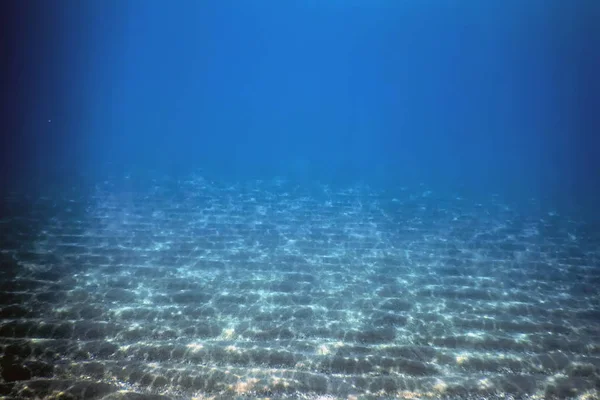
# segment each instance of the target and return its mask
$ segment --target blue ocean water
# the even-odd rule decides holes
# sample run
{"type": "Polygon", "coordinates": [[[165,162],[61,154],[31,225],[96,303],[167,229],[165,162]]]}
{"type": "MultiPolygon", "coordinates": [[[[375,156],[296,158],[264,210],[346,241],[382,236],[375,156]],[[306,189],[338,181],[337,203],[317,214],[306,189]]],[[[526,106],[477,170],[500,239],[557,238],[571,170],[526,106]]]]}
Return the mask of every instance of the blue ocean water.
{"type": "Polygon", "coordinates": [[[600,3],[593,1],[343,1],[163,2],[159,1],[45,2],[2,4],[3,94],[2,179],[0,231],[0,395],[12,398],[136,399],[473,399],[598,398],[600,385],[600,316],[599,137],[600,3]]]}

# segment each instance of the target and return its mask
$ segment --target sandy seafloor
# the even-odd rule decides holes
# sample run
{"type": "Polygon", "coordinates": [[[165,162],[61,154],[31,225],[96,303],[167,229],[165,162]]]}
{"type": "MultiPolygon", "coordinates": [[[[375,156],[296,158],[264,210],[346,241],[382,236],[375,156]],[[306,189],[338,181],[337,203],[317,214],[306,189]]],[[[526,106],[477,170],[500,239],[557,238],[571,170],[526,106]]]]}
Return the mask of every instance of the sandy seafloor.
{"type": "Polygon", "coordinates": [[[423,186],[387,192],[360,186],[337,188],[317,184],[307,187],[283,181],[253,181],[228,185],[192,176],[183,180],[122,178],[99,183],[93,190],[70,189],[32,196],[14,192],[4,195],[0,229],[1,264],[0,273],[0,395],[10,398],[98,399],[163,399],[306,398],[335,399],[600,398],[600,233],[590,223],[535,206],[523,213],[492,194],[476,199],[449,193],[439,194],[423,186]]]}

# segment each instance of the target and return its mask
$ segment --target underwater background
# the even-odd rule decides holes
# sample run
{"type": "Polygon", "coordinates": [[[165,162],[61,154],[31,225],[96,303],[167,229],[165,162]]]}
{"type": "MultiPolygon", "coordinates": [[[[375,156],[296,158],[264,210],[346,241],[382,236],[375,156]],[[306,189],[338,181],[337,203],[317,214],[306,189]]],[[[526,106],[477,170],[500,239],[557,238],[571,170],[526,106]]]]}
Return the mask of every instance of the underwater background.
{"type": "Polygon", "coordinates": [[[600,77],[600,3],[594,0],[422,1],[115,1],[33,0],[0,5],[2,112],[0,234],[0,395],[6,398],[106,399],[279,398],[337,399],[600,398],[600,162],[600,77]]]}

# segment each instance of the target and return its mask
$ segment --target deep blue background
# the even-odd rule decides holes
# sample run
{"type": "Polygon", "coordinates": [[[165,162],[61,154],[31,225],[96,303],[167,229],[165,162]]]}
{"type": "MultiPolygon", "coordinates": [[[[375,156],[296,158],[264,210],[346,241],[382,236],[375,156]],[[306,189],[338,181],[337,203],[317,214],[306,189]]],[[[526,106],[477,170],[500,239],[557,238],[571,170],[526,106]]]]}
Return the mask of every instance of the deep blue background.
{"type": "Polygon", "coordinates": [[[212,179],[234,179],[286,177],[302,182],[316,180],[342,184],[361,181],[380,186],[425,184],[432,189],[462,186],[472,191],[541,196],[567,205],[593,205],[598,197],[599,166],[600,32],[600,4],[597,0],[421,1],[177,1],[113,1],[38,0],[2,4],[3,174],[6,184],[38,185],[42,182],[67,181],[129,171],[158,171],[177,175],[199,168],[212,179]]]}

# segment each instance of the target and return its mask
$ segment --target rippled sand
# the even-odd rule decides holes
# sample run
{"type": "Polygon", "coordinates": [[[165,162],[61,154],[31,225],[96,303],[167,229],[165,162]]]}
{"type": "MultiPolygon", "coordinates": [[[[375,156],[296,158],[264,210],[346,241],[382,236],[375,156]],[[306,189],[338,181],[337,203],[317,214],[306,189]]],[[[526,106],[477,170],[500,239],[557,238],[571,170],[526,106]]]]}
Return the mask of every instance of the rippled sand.
{"type": "Polygon", "coordinates": [[[552,212],[522,213],[493,197],[475,200],[409,188],[386,194],[363,187],[335,189],[323,185],[305,188],[278,181],[223,186],[197,177],[182,181],[157,180],[134,187],[123,180],[100,183],[91,195],[75,191],[41,197],[6,196],[1,224],[0,317],[1,378],[0,395],[18,397],[108,399],[169,398],[225,399],[238,398],[319,398],[323,399],[428,398],[598,398],[600,379],[600,233],[585,223],[552,212]]]}

